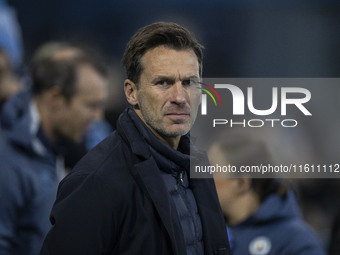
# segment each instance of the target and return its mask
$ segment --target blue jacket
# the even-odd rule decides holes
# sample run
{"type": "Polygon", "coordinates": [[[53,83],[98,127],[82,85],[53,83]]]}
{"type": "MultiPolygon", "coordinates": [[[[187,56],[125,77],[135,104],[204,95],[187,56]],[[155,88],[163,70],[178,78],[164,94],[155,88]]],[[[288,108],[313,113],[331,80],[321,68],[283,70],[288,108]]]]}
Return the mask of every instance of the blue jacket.
{"type": "Polygon", "coordinates": [[[231,245],[233,255],[318,255],[323,255],[324,252],[317,238],[314,233],[300,218],[299,211],[293,191],[289,191],[287,196],[283,197],[276,195],[272,195],[268,196],[257,211],[253,215],[243,222],[229,228],[232,237],[231,245]]]}
{"type": "Polygon", "coordinates": [[[0,254],[13,255],[35,255],[39,253],[44,238],[50,227],[49,220],[49,216],[55,197],[59,178],[56,171],[56,158],[53,153],[42,146],[37,147],[38,142],[36,136],[29,131],[32,126],[32,121],[30,113],[30,94],[25,92],[15,96],[5,104],[1,116],[2,129],[0,135],[0,254]]]}
{"type": "MultiPolygon", "coordinates": [[[[136,127],[126,110],[119,118],[117,130],[81,159],[73,170],[59,185],[57,199],[52,210],[51,217],[52,227],[46,238],[40,255],[72,255],[76,254],[89,255],[102,255],[117,254],[133,255],[137,254],[154,255],[186,255],[186,246],[177,210],[167,188],[165,187],[160,171],[149,147],[136,127]]],[[[219,205],[213,179],[190,179],[189,184],[197,203],[198,210],[202,224],[204,248],[204,255],[216,255],[229,254],[229,247],[222,213],[219,205]]]]}
{"type": "Polygon", "coordinates": [[[3,49],[9,56],[9,58],[14,68],[18,68],[22,62],[23,52],[23,43],[21,29],[19,22],[17,17],[15,8],[9,6],[6,0],[0,0],[0,15],[1,19],[0,26],[0,49],[3,49]]]}

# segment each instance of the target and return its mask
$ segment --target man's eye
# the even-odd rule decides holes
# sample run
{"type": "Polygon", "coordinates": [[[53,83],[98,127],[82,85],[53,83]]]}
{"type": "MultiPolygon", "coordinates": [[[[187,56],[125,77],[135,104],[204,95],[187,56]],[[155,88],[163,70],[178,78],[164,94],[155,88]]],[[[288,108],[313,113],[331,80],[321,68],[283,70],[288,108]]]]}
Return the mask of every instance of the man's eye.
{"type": "Polygon", "coordinates": [[[155,84],[158,85],[163,86],[167,86],[168,84],[169,83],[165,80],[160,80],[162,81],[159,81],[155,84]]]}
{"type": "Polygon", "coordinates": [[[183,86],[190,86],[197,85],[197,82],[194,80],[190,80],[192,79],[188,80],[183,80],[182,82],[183,86]]]}

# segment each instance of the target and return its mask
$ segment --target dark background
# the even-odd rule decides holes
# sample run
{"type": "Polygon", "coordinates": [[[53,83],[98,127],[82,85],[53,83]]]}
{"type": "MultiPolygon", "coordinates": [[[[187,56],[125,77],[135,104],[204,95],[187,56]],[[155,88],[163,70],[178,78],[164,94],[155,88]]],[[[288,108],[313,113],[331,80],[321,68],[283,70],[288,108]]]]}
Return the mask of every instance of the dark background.
{"type": "Polygon", "coordinates": [[[201,0],[149,1],[79,0],[60,0],[56,1],[46,0],[10,0],[9,3],[17,9],[18,18],[22,28],[25,47],[26,59],[29,59],[35,48],[45,41],[59,39],[80,39],[95,45],[105,52],[107,59],[119,61],[129,38],[138,28],[155,21],[174,21],[186,26],[193,31],[205,47],[205,60],[204,77],[337,77],[340,72],[339,68],[340,60],[339,55],[340,39],[339,35],[340,23],[340,1],[312,0],[295,1],[289,0],[271,1],[231,0],[227,1],[219,0],[205,1],[201,0]]]}
{"type": "MultiPolygon", "coordinates": [[[[24,65],[28,65],[35,49],[44,42],[55,40],[73,40],[82,41],[95,47],[102,52],[108,63],[115,67],[117,78],[113,87],[117,94],[122,93],[123,70],[119,63],[127,42],[134,32],[140,27],[156,21],[171,21],[180,23],[194,32],[201,43],[205,46],[204,77],[288,77],[292,78],[303,77],[340,77],[340,1],[320,0],[303,0],[299,1],[287,0],[274,1],[266,0],[255,1],[251,0],[215,0],[205,1],[201,0],[149,1],[77,0],[11,0],[7,2],[16,9],[19,22],[21,26],[24,43],[24,65]]],[[[334,214],[339,204],[339,180],[299,180],[297,188],[305,219],[315,228],[327,247],[334,214]]],[[[327,140],[332,139],[333,133],[325,133],[318,129],[316,122],[307,133],[318,138],[318,143],[312,145],[317,153],[326,157],[327,140]]],[[[338,110],[340,106],[337,99],[340,95],[339,89],[327,92],[335,99],[330,115],[339,118],[338,110]]],[[[339,152],[332,151],[332,158],[326,159],[339,162],[339,152]]],[[[119,107],[123,107],[123,99],[119,97],[119,107]]],[[[333,132],[338,132],[335,125],[333,132]]]]}

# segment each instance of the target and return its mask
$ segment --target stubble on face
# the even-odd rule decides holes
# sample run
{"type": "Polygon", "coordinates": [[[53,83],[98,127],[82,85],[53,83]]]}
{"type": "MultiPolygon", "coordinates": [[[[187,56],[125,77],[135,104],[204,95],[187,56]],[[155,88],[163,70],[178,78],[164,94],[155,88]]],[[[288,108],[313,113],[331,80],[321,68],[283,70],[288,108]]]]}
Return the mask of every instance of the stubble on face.
{"type": "Polygon", "coordinates": [[[135,108],[136,112],[150,129],[160,138],[167,141],[172,140],[179,140],[181,136],[189,132],[197,113],[199,97],[197,88],[195,91],[194,96],[190,94],[192,84],[192,80],[199,80],[199,70],[197,58],[195,54],[192,50],[176,50],[160,46],[147,52],[142,58],[143,70],[140,79],[140,83],[137,92],[138,104],[135,108]],[[193,117],[191,113],[195,113],[193,117]]]}
{"type": "MultiPolygon", "coordinates": [[[[139,93],[139,106],[141,115],[143,119],[147,126],[157,132],[161,136],[167,138],[177,137],[184,135],[189,132],[190,128],[191,128],[190,121],[184,120],[173,120],[172,123],[163,119],[167,117],[157,118],[153,112],[155,109],[151,107],[147,102],[148,100],[143,93],[139,93]],[[181,128],[169,128],[170,125],[175,126],[175,125],[182,126],[181,128]]],[[[167,113],[177,112],[181,112],[187,114],[187,119],[191,118],[190,117],[190,107],[186,106],[165,107],[166,106],[161,110],[161,115],[166,117],[167,113]]]]}

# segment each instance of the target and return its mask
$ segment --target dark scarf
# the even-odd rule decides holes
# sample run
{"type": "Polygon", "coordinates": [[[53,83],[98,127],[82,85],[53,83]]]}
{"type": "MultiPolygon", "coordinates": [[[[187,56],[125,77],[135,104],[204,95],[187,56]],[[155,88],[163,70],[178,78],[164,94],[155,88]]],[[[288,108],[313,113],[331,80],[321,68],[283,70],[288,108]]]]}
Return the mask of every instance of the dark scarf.
{"type": "Polygon", "coordinates": [[[177,176],[179,171],[189,171],[190,163],[190,138],[189,134],[182,136],[179,145],[178,150],[173,149],[173,148],[166,144],[154,135],[152,132],[139,117],[131,108],[127,112],[129,117],[133,122],[140,133],[143,137],[146,142],[149,146],[152,154],[158,166],[161,170],[174,175],[177,176]]]}

